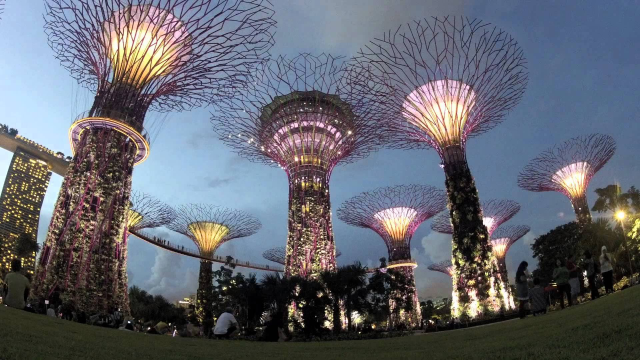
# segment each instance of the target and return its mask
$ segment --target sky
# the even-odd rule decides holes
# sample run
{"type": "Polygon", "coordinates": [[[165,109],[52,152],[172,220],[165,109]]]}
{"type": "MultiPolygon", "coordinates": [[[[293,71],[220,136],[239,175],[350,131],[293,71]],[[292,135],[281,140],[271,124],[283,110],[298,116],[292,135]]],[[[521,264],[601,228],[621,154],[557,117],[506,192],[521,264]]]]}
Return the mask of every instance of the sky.
{"type": "MultiPolygon", "coordinates": [[[[401,24],[430,16],[463,15],[491,22],[517,38],[528,61],[529,83],[523,99],[505,118],[503,123],[489,132],[469,141],[466,151],[481,199],[510,199],[519,202],[523,208],[508,224],[528,224],[532,231],[512,247],[506,259],[510,274],[523,259],[535,267],[530,245],[536,237],[575,218],[571,204],[561,193],[531,193],[516,187],[517,176],[528,161],[546,149],[569,138],[596,132],[612,135],[617,142],[618,152],[591,182],[587,195],[591,206],[595,200],[594,189],[618,182],[626,189],[640,177],[640,169],[637,162],[640,106],[636,87],[640,72],[640,48],[635,45],[640,28],[640,7],[630,3],[559,2],[379,0],[273,0],[278,26],[272,56],[305,52],[352,56],[370,40],[401,24]]],[[[237,156],[216,138],[209,121],[209,107],[187,112],[169,114],[153,140],[149,160],[134,169],[133,189],[146,192],[174,206],[196,201],[245,210],[258,217],[264,226],[256,235],[224,243],[217,253],[263,264],[262,251],[286,244],[288,184],[284,171],[250,162],[237,156]]],[[[89,109],[93,95],[79,86],[53,56],[43,30],[43,1],[8,0],[0,25],[0,122],[18,129],[20,134],[51,149],[69,154],[68,129],[77,115],[89,109]]],[[[377,187],[404,184],[428,184],[444,189],[444,176],[435,150],[407,151],[383,149],[353,164],[337,166],[330,182],[335,240],[343,255],[338,260],[339,266],[357,261],[372,267],[387,253],[383,241],[373,231],[348,226],[335,217],[335,210],[348,198],[377,187]]],[[[173,254],[134,238],[129,243],[129,283],[176,301],[196,291],[199,261],[173,254]]],[[[412,256],[417,259],[416,280],[420,299],[449,297],[452,283],[447,276],[427,270],[427,265],[450,258],[450,236],[431,232],[428,220],[416,232],[412,241],[412,256]]],[[[42,206],[38,238],[43,243],[62,179],[54,173],[42,206]]],[[[165,228],[155,232],[177,244],[194,247],[190,240],[165,228]]],[[[4,180],[12,154],[0,150],[0,182],[4,180]]],[[[149,122],[159,115],[149,114],[149,122]]]]}

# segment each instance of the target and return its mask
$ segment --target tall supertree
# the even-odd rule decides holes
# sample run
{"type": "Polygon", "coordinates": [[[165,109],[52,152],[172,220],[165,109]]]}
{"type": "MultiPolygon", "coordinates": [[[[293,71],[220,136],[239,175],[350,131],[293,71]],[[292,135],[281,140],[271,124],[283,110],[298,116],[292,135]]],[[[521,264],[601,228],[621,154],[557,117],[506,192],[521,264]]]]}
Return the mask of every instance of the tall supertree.
{"type": "Polygon", "coordinates": [[[370,69],[373,73],[369,78],[376,84],[384,86],[390,99],[385,110],[391,114],[380,125],[386,127],[391,137],[390,146],[401,148],[434,148],[440,156],[446,179],[446,186],[449,197],[449,210],[453,225],[453,262],[455,266],[455,278],[463,277],[463,281],[454,281],[454,292],[459,293],[459,304],[454,305],[453,316],[460,316],[463,312],[473,317],[487,310],[498,311],[501,305],[496,287],[506,286],[497,278],[498,270],[492,254],[487,230],[482,221],[483,217],[474,180],[468,166],[466,155],[467,138],[486,132],[501,122],[505,116],[522,98],[528,81],[526,62],[522,50],[515,40],[504,31],[480,20],[461,17],[444,17],[427,19],[400,26],[397,30],[386,33],[361,49],[355,60],[364,69],[370,69]],[[464,288],[455,284],[466,283],[464,288]]]}
{"type": "MultiPolygon", "coordinates": [[[[489,237],[491,237],[492,233],[502,224],[510,219],[520,210],[520,206],[517,202],[510,200],[499,200],[494,199],[481,202],[482,217],[483,223],[487,229],[489,237]]],[[[446,234],[453,234],[453,228],[449,212],[444,212],[435,217],[431,225],[432,230],[446,234]]]]}
{"type": "Polygon", "coordinates": [[[586,196],[586,192],[590,181],[597,171],[601,169],[614,154],[616,149],[616,142],[610,135],[596,134],[576,137],[547,150],[532,160],[528,164],[518,176],[518,186],[526,190],[538,192],[547,191],[556,191],[564,194],[569,198],[573,207],[578,223],[583,224],[591,222],[591,216],[586,196]]]}
{"type": "MultiPolygon", "coordinates": [[[[286,247],[278,247],[265,250],[262,255],[264,259],[283,265],[285,265],[286,261],[286,247]]],[[[342,253],[336,248],[335,258],[338,258],[342,253]]]]}
{"type": "Polygon", "coordinates": [[[210,102],[214,95],[218,96],[248,79],[254,66],[263,60],[272,44],[273,12],[265,0],[146,0],[45,0],[45,28],[50,46],[61,63],[81,85],[97,92],[91,109],[72,124],[69,135],[74,157],[63,182],[53,214],[39,264],[35,290],[36,295],[43,299],[56,290],[65,302],[74,302],[77,309],[90,313],[111,309],[114,305],[114,297],[109,286],[113,280],[117,242],[124,237],[126,212],[129,200],[133,167],[144,161],[149,155],[149,144],[144,132],[144,120],[148,110],[163,112],[186,110],[210,102]]]}
{"type": "Polygon", "coordinates": [[[321,271],[335,269],[335,247],[332,227],[329,183],[334,166],[362,158],[382,143],[382,130],[376,124],[384,118],[383,107],[386,99],[377,87],[372,87],[365,72],[350,67],[339,58],[324,54],[316,56],[304,53],[292,58],[280,57],[259,67],[253,81],[228,101],[217,102],[212,117],[213,128],[224,142],[249,160],[279,167],[286,172],[289,183],[288,233],[285,272],[286,276],[315,276],[321,271]]]}
{"type": "MultiPolygon", "coordinates": [[[[197,246],[202,256],[211,258],[220,245],[230,240],[255,234],[261,228],[261,223],[254,217],[242,211],[202,204],[191,204],[178,207],[176,219],[167,227],[190,238],[197,246]]],[[[197,292],[197,301],[195,311],[197,317],[200,322],[212,319],[213,289],[213,277],[212,262],[207,260],[201,260],[199,275],[199,284],[197,292]]]]}
{"type": "Polygon", "coordinates": [[[386,187],[363,193],[348,200],[340,207],[337,213],[339,219],[351,225],[371,229],[380,235],[387,246],[389,259],[387,268],[395,268],[403,273],[411,283],[413,288],[412,298],[413,304],[413,313],[404,315],[403,320],[414,326],[420,316],[420,310],[414,276],[414,269],[417,265],[411,258],[411,240],[414,233],[422,223],[444,209],[447,203],[445,192],[428,185],[402,185],[400,186],[386,187]]]}
{"type": "Polygon", "coordinates": [[[169,206],[148,194],[140,192],[132,192],[125,217],[126,229],[121,240],[116,243],[116,260],[117,264],[115,268],[115,286],[114,291],[116,298],[117,307],[121,309],[125,314],[129,314],[128,287],[127,265],[128,253],[128,237],[130,231],[136,232],[143,229],[154,228],[166,225],[173,221],[176,215],[174,210],[169,206]]]}

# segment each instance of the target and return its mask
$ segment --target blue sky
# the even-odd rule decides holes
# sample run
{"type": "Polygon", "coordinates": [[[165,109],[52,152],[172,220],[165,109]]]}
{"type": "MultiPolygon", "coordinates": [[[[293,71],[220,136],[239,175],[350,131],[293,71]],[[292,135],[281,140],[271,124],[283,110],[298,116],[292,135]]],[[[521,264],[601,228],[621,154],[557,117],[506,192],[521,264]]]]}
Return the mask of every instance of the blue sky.
{"type": "MultiPolygon", "coordinates": [[[[492,22],[518,39],[528,60],[530,79],[524,98],[497,128],[468,142],[468,159],[482,199],[501,198],[519,201],[523,209],[508,223],[531,225],[532,232],[513,246],[506,259],[511,273],[522,259],[532,261],[529,245],[534,237],[575,218],[569,200],[559,193],[530,193],[516,187],[517,174],[531,158],[554,144],[579,135],[597,132],[611,134],[618,143],[618,152],[591,182],[588,195],[591,205],[595,199],[593,189],[618,181],[624,188],[636,184],[640,174],[637,158],[640,127],[636,84],[640,74],[640,48],[634,45],[640,29],[639,6],[598,2],[565,2],[457,1],[427,2],[423,0],[273,0],[278,27],[273,55],[307,52],[349,56],[371,39],[404,22],[436,15],[464,15],[492,22]]],[[[154,139],[150,158],[134,170],[134,188],[151,194],[173,205],[194,202],[206,202],[250,211],[262,221],[263,229],[252,237],[234,240],[222,246],[218,253],[264,264],[261,254],[265,249],[285,245],[288,191],[285,172],[239,158],[215,138],[209,122],[209,108],[170,114],[154,139]]],[[[43,2],[9,0],[0,24],[0,122],[19,129],[21,134],[56,151],[70,154],[67,129],[77,115],[89,108],[93,95],[79,87],[53,56],[43,31],[43,2]]],[[[435,151],[382,150],[359,162],[335,168],[331,181],[331,196],[334,212],[350,196],[381,186],[421,183],[444,188],[444,177],[435,151]]],[[[169,253],[133,238],[129,248],[130,283],[175,300],[196,291],[198,261],[169,253]]],[[[412,243],[413,253],[420,263],[415,274],[421,298],[448,296],[451,283],[446,276],[426,270],[428,264],[450,257],[450,237],[431,233],[428,221],[417,230],[412,243]]],[[[372,231],[350,227],[334,217],[335,240],[341,250],[340,265],[357,260],[373,266],[387,251],[381,239],[372,231]]],[[[54,174],[43,205],[38,238],[43,241],[62,179],[54,174]]],[[[160,228],[173,242],[193,246],[187,238],[160,228]]],[[[0,169],[7,169],[12,154],[0,151],[0,169]]],[[[157,115],[149,114],[149,124],[157,115]]],[[[0,182],[6,175],[0,170],[0,182]]]]}

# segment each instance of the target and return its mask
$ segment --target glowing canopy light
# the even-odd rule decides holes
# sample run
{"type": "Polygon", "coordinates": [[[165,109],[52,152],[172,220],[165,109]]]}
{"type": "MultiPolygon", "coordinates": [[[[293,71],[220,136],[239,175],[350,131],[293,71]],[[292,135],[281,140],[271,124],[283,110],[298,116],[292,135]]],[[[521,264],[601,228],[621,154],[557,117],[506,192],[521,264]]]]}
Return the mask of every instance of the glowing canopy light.
{"type": "Polygon", "coordinates": [[[577,198],[583,196],[586,191],[590,177],[590,165],[586,162],[577,162],[566,166],[557,171],[552,177],[552,181],[563,187],[571,198],[577,198]]]}
{"type": "Polygon", "coordinates": [[[375,214],[374,217],[381,222],[385,230],[394,241],[404,241],[406,237],[409,226],[415,218],[417,214],[417,210],[406,207],[396,207],[383,210],[375,214]]]}
{"type": "Polygon", "coordinates": [[[114,75],[114,79],[120,79],[138,88],[142,88],[156,77],[167,74],[174,70],[187,60],[189,51],[189,35],[181,21],[170,13],[149,5],[131,6],[115,12],[104,24],[104,39],[114,75]]]}
{"type": "Polygon", "coordinates": [[[454,266],[451,261],[452,260],[447,260],[439,263],[435,263],[428,266],[428,270],[440,272],[450,276],[453,276],[454,272],[454,266]]]}
{"type": "Polygon", "coordinates": [[[225,236],[229,233],[229,227],[218,223],[203,221],[195,222],[188,225],[188,229],[192,234],[194,241],[203,254],[211,255],[224,240],[225,236]]]}
{"type": "Polygon", "coordinates": [[[127,225],[127,229],[132,229],[142,222],[143,218],[142,214],[132,209],[128,209],[127,225]]]}
{"type": "Polygon", "coordinates": [[[493,239],[491,240],[493,252],[496,257],[501,258],[505,256],[507,251],[507,246],[511,239],[507,238],[499,238],[497,239],[493,239]]]}
{"type": "Polygon", "coordinates": [[[483,217],[483,223],[488,230],[493,229],[494,223],[495,223],[495,219],[492,217],[483,217]]]}
{"type": "Polygon", "coordinates": [[[495,232],[491,240],[492,246],[492,250],[497,259],[504,265],[504,260],[507,253],[512,245],[530,231],[530,227],[523,225],[506,225],[498,228],[495,232]]]}
{"type": "Polygon", "coordinates": [[[413,125],[426,132],[430,139],[443,148],[461,144],[465,125],[475,102],[475,94],[469,86],[459,81],[446,79],[442,80],[431,81],[417,88],[407,96],[403,104],[403,116],[413,125]]]}

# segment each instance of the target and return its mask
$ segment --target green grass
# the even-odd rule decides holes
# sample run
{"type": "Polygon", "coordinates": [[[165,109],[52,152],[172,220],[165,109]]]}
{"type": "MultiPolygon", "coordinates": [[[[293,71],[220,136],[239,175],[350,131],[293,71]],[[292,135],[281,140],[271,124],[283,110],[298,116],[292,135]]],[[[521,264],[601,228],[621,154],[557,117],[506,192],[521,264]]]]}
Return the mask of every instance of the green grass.
{"type": "Polygon", "coordinates": [[[528,359],[640,359],[640,286],[595,301],[540,317],[515,320],[477,328],[380,340],[304,343],[266,343],[239,341],[219,341],[147,335],[87,326],[0,307],[0,359],[88,359],[93,360],[136,359],[296,359],[301,360],[324,359],[528,359]]]}

